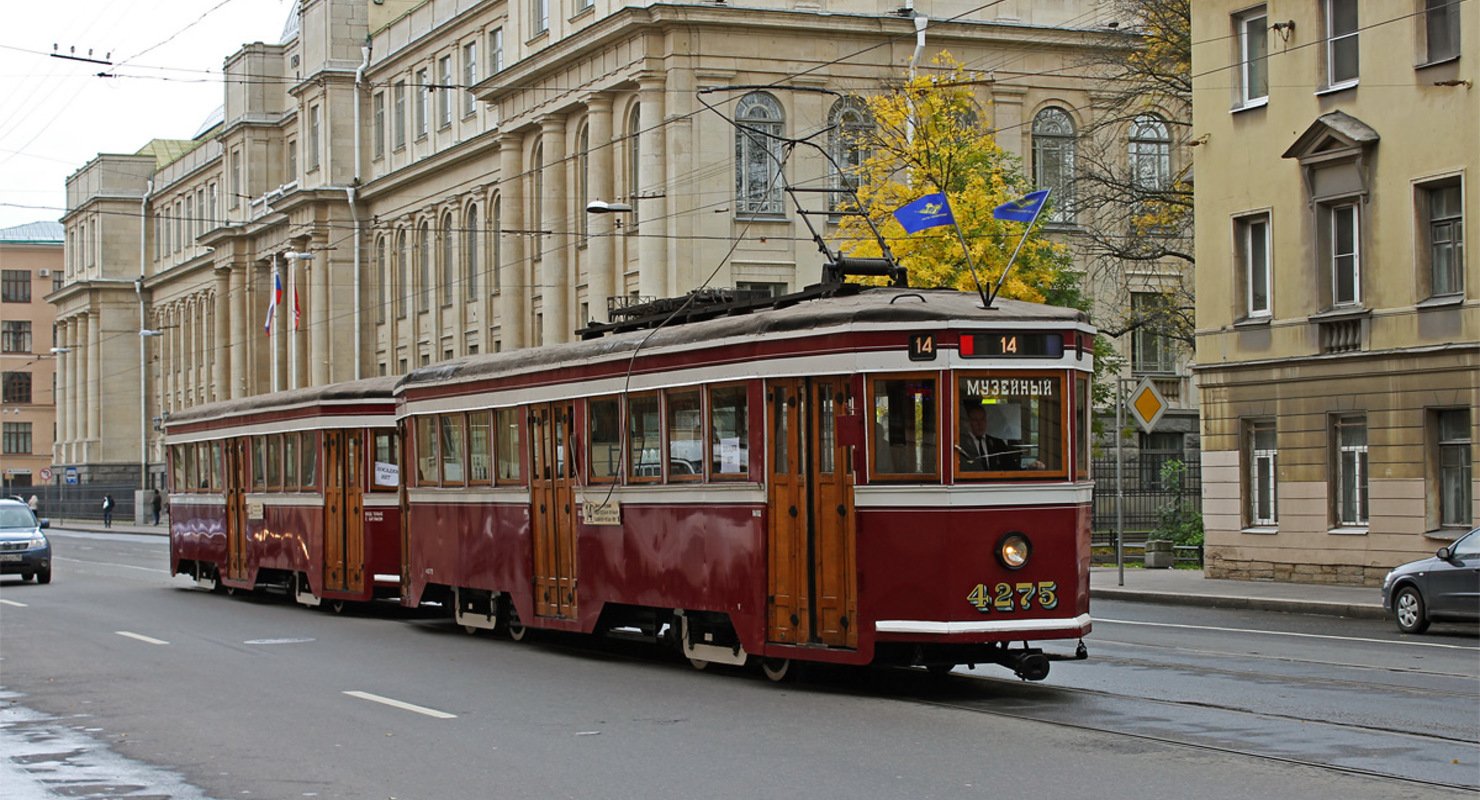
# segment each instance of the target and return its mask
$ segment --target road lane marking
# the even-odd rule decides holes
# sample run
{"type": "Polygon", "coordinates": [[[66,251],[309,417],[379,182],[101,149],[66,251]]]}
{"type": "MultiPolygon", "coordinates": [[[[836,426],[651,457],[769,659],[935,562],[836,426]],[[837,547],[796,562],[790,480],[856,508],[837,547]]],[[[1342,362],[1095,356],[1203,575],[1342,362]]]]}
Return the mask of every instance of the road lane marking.
{"type": "Polygon", "coordinates": [[[0,599],[0,604],[10,605],[11,606],[23,608],[28,607],[28,605],[24,603],[16,601],[5,599],[0,599]]]}
{"type": "Polygon", "coordinates": [[[135,565],[125,564],[121,564],[112,562],[88,560],[65,557],[53,557],[54,561],[75,563],[93,566],[103,566],[157,573],[169,574],[167,569],[152,567],[143,567],[135,565]]]}
{"type": "Polygon", "coordinates": [[[117,635],[156,645],[168,645],[170,642],[127,631],[114,631],[117,635]]]}
{"type": "Polygon", "coordinates": [[[1192,630],[1267,635],[1363,643],[1390,644],[1448,649],[1478,651],[1480,647],[1429,642],[1406,641],[1277,631],[1210,626],[1096,618],[1094,622],[1136,626],[1157,627],[1192,630]]]}
{"type": "Polygon", "coordinates": [[[361,691],[344,691],[343,694],[400,709],[440,719],[455,719],[456,715],[421,706],[408,703],[361,691]]]}

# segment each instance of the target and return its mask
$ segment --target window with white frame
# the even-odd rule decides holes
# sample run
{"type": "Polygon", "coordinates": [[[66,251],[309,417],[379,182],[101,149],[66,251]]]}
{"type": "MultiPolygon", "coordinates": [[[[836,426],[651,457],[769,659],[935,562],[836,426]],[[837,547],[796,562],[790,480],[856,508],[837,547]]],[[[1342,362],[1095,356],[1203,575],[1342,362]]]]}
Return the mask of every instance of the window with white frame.
{"type": "Polygon", "coordinates": [[[1175,372],[1176,360],[1176,349],[1171,339],[1161,333],[1168,315],[1168,300],[1164,294],[1153,292],[1135,292],[1131,294],[1132,317],[1140,324],[1133,333],[1132,344],[1132,374],[1171,374],[1175,372]]]}
{"type": "Polygon", "coordinates": [[[1437,498],[1439,524],[1443,527],[1469,528],[1473,521],[1472,445],[1471,408],[1455,408],[1432,411],[1435,436],[1437,475],[1437,491],[1430,496],[1437,498]]]}
{"type": "Polygon", "coordinates": [[[385,92],[376,92],[372,98],[373,138],[373,159],[381,159],[385,156],[386,136],[385,126],[386,122],[385,92]]]}
{"type": "Polygon", "coordinates": [[[476,109],[476,98],[473,93],[473,86],[479,81],[477,60],[478,44],[475,40],[465,44],[463,48],[463,102],[462,115],[467,116],[473,114],[476,109]]]}
{"type": "Polygon", "coordinates": [[[1334,448],[1334,478],[1335,522],[1341,526],[1365,526],[1369,520],[1368,465],[1368,441],[1366,420],[1365,416],[1346,415],[1333,418],[1332,429],[1334,448]]]}
{"type": "Polygon", "coordinates": [[[1171,171],[1170,160],[1170,138],[1168,126],[1162,118],[1154,114],[1137,115],[1132,124],[1129,139],[1129,162],[1132,184],[1138,189],[1145,192],[1163,191],[1169,187],[1171,171]]]}
{"type": "Polygon", "coordinates": [[[872,116],[866,104],[862,99],[852,96],[840,98],[834,102],[829,112],[828,148],[831,159],[829,166],[829,182],[828,211],[838,211],[843,203],[855,203],[855,194],[863,164],[870,154],[868,139],[874,127],[872,116]]]}
{"type": "Polygon", "coordinates": [[[1074,177],[1076,154],[1076,130],[1072,117],[1062,108],[1048,106],[1035,115],[1032,125],[1032,157],[1033,179],[1039,189],[1050,189],[1051,209],[1049,221],[1059,223],[1073,223],[1074,177]]]}
{"type": "Polygon", "coordinates": [[[1268,100],[1268,23],[1266,7],[1260,6],[1235,15],[1233,19],[1239,51],[1239,106],[1261,105],[1268,100]]]}
{"type": "Polygon", "coordinates": [[[639,103],[633,103],[627,118],[627,163],[626,167],[627,177],[627,197],[633,210],[629,215],[629,230],[635,230],[640,221],[640,204],[636,201],[640,194],[641,157],[640,140],[641,128],[640,107],[639,103]]]}
{"type": "Polygon", "coordinates": [[[1272,526],[1278,523],[1277,504],[1277,468],[1278,452],[1275,419],[1253,419],[1245,421],[1245,443],[1248,467],[1245,516],[1248,527],[1272,526]]]}
{"type": "Polygon", "coordinates": [[[406,142],[406,92],[407,86],[405,80],[395,82],[393,89],[394,101],[394,113],[393,118],[394,134],[393,139],[395,148],[399,150],[405,146],[406,142]]]}
{"type": "Polygon", "coordinates": [[[428,84],[428,72],[425,68],[415,72],[416,97],[415,114],[417,139],[426,136],[429,130],[429,120],[430,88],[428,84]]]}
{"type": "Polygon", "coordinates": [[[1456,58],[1460,55],[1460,33],[1461,29],[1460,12],[1461,0],[1426,0],[1425,7],[1426,59],[1425,63],[1434,63],[1456,58]]]}
{"type": "Polygon", "coordinates": [[[502,28],[494,28],[489,35],[490,46],[489,51],[489,64],[490,74],[497,73],[505,68],[504,37],[502,28]]]}
{"type": "Polygon", "coordinates": [[[1359,27],[1358,0],[1324,0],[1326,82],[1328,88],[1340,88],[1356,84],[1359,76],[1359,27]]]}
{"type": "Polygon", "coordinates": [[[1426,261],[1429,296],[1461,295],[1464,291],[1464,219],[1462,186],[1459,177],[1419,184],[1417,201],[1419,206],[1421,261],[1426,261]]]}
{"type": "Polygon", "coordinates": [[[737,127],[735,143],[736,195],[737,214],[741,216],[772,216],[784,213],[783,194],[780,177],[782,136],[784,132],[784,117],[781,105],[772,95],[764,92],[752,92],[743,96],[737,105],[736,114],[737,127]]]}
{"type": "Polygon", "coordinates": [[[439,129],[444,129],[451,126],[452,118],[452,59],[451,55],[443,55],[438,62],[438,84],[437,89],[439,129]]]}
{"type": "Polygon", "coordinates": [[[532,31],[537,35],[548,31],[549,27],[549,0],[533,0],[530,5],[531,11],[531,19],[532,31]]]}
{"type": "Polygon", "coordinates": [[[1332,299],[1334,305],[1354,305],[1361,302],[1360,284],[1361,280],[1360,228],[1359,209],[1357,202],[1347,202],[1329,206],[1329,222],[1326,233],[1330,268],[1332,299]]]}
{"type": "Polygon", "coordinates": [[[1241,273],[1240,279],[1244,300],[1242,312],[1246,318],[1268,318],[1272,312],[1271,288],[1272,281],[1269,214],[1265,213],[1235,219],[1235,226],[1237,262],[1241,273]]]}

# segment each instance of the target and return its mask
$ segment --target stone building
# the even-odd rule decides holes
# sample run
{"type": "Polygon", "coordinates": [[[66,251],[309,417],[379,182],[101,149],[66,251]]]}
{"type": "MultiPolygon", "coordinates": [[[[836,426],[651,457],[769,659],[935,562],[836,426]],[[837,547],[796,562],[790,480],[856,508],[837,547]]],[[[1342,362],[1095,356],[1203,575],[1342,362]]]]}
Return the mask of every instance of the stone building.
{"type": "MultiPolygon", "coordinates": [[[[64,408],[58,463],[139,463],[158,474],[161,458],[151,420],[198,403],[406,370],[465,355],[569,340],[586,321],[605,321],[611,305],[682,293],[703,285],[783,292],[818,281],[821,263],[802,219],[776,187],[777,140],[741,134],[733,120],[787,137],[811,136],[846,159],[838,129],[861,122],[858,100],[944,49],[989,78],[977,88],[983,122],[1042,179],[1072,171],[1073,130],[1084,129],[1094,104],[1094,84],[1082,67],[1092,50],[1125,46],[1126,34],[1106,28],[1094,0],[995,3],[772,0],[735,5],[717,2],[300,0],[277,43],[249,43],[225,60],[224,108],[190,142],[156,141],[138,155],[100,156],[69,179],[68,240],[85,223],[98,232],[96,264],[74,274],[58,298],[63,335],[106,351],[64,376],[62,391],[116,377],[120,390],[104,410],[85,401],[64,408]],[[587,214],[593,200],[631,211],[587,214]],[[934,16],[917,39],[916,16],[934,16]]],[[[818,154],[799,150],[784,165],[787,182],[818,188],[846,180],[818,154]]]]}
{"type": "Polygon", "coordinates": [[[44,299],[62,279],[63,239],[61,226],[51,222],[39,222],[0,229],[0,490],[7,496],[13,494],[29,497],[28,487],[46,483],[44,476],[52,463],[51,450],[56,413],[54,374],[57,354],[52,337],[53,309],[44,299]]]}
{"type": "Polygon", "coordinates": [[[1480,237],[1473,170],[1480,166],[1480,97],[1471,81],[1480,50],[1480,7],[1467,3],[1359,3],[1354,0],[1257,4],[1238,1],[1193,3],[1194,130],[1202,143],[1197,149],[1197,372],[1202,395],[1204,506],[1209,576],[1374,583],[1394,564],[1429,554],[1480,520],[1475,468],[1480,378],[1480,263],[1465,246],[1480,237]]]}

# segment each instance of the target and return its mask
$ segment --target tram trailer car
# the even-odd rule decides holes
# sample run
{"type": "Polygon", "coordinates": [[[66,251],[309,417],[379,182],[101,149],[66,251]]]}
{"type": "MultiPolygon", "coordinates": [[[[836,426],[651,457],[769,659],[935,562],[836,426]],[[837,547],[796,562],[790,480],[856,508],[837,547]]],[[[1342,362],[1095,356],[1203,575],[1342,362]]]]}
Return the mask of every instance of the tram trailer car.
{"type": "Polygon", "coordinates": [[[1090,631],[1089,592],[1091,493],[1089,425],[1094,330],[1079,311],[1005,299],[984,310],[977,296],[952,291],[846,287],[836,296],[737,315],[548,347],[479,356],[413,371],[396,388],[405,446],[403,603],[450,602],[455,620],[469,629],[500,627],[519,639],[531,628],[590,633],[638,633],[675,644],[696,665],[757,661],[772,680],[784,678],[794,661],[918,665],[941,671],[962,663],[1000,663],[1027,680],[1042,680],[1056,657],[1029,642],[1081,639],[1072,659],[1087,657],[1081,638],[1090,631]]]}
{"type": "Polygon", "coordinates": [[[291,592],[297,601],[313,607],[327,600],[333,606],[398,595],[401,576],[398,437],[392,391],[396,379],[383,377],[204,405],[172,415],[165,430],[169,458],[171,574],[188,574],[203,586],[231,591],[271,587],[291,592]]]}

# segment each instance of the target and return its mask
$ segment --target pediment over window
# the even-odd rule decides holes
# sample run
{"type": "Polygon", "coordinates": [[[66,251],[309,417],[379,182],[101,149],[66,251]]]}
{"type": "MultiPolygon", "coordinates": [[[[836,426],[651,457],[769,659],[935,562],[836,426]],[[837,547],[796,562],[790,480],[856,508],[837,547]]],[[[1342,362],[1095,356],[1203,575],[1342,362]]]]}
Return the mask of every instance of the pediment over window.
{"type": "Polygon", "coordinates": [[[1300,164],[1310,204],[1326,198],[1360,194],[1364,200],[1370,199],[1370,152],[1380,140],[1379,134],[1364,122],[1341,111],[1334,111],[1321,116],[1286,150],[1282,157],[1296,159],[1300,164]]]}

